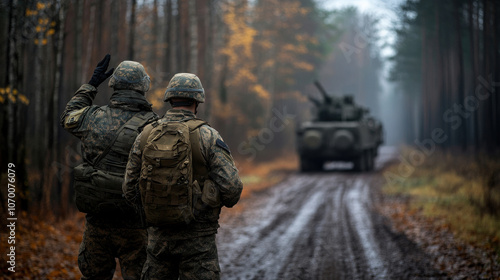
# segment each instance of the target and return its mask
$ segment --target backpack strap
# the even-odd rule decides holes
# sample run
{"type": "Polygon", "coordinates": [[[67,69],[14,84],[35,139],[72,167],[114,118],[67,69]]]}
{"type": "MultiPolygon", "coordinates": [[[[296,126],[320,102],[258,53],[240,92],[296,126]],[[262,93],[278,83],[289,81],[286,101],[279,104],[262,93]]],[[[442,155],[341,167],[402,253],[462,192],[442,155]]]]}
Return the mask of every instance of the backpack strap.
{"type": "MultiPolygon", "coordinates": [[[[138,112],[120,127],[117,131],[113,139],[100,155],[95,160],[92,165],[96,168],[104,170],[118,172],[120,173],[124,171],[130,149],[141,127],[142,127],[154,117],[154,112],[148,112],[143,115],[143,112],[138,112]],[[107,162],[100,164],[105,157],[107,162]]],[[[107,105],[104,109],[110,116],[110,109],[107,105]]]]}
{"type": "Polygon", "coordinates": [[[207,164],[201,152],[200,137],[200,133],[199,128],[204,125],[208,125],[208,123],[202,120],[198,119],[191,119],[185,122],[190,130],[190,140],[192,149],[193,171],[199,181],[200,185],[208,176],[208,169],[207,164]]]}
{"type": "Polygon", "coordinates": [[[154,122],[149,124],[145,126],[142,132],[139,145],[139,148],[141,152],[143,151],[147,143],[147,141],[154,127],[155,127],[159,124],[158,123],[157,121],[154,122]]]}
{"type": "Polygon", "coordinates": [[[124,130],[122,131],[122,135],[118,137],[115,143],[112,148],[112,151],[124,156],[128,159],[129,153],[130,153],[130,149],[136,139],[137,135],[140,133],[140,129],[142,129],[146,123],[148,123],[154,116],[154,112],[149,112],[143,115],[141,114],[137,114],[132,117],[128,123],[124,125],[124,130]]]}

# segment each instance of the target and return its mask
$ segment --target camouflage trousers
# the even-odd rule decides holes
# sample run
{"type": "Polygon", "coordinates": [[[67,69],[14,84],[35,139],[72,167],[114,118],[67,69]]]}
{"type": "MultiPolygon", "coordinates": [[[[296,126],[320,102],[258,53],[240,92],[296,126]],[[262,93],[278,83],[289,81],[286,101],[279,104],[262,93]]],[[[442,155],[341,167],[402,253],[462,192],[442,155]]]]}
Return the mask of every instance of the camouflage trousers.
{"type": "Polygon", "coordinates": [[[116,266],[115,258],[119,259],[122,275],[124,279],[139,279],[146,257],[147,234],[145,229],[110,228],[105,228],[94,225],[86,221],[82,242],[80,246],[78,258],[78,266],[83,276],[81,280],[94,279],[112,279],[116,266]]]}
{"type": "Polygon", "coordinates": [[[166,240],[156,233],[149,228],[148,233],[147,262],[145,263],[141,279],[143,280],[170,279],[175,280],[182,279],[220,279],[220,270],[217,249],[215,239],[215,234],[190,239],[178,240],[166,240]]]}

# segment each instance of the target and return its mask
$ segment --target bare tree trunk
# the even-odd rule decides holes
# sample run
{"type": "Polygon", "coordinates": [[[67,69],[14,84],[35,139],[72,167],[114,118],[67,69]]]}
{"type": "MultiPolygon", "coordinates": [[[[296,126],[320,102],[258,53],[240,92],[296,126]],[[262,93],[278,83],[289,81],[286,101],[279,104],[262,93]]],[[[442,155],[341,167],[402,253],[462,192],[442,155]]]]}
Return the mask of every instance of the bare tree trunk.
{"type": "Polygon", "coordinates": [[[166,29],[166,35],[164,41],[165,48],[164,59],[164,71],[169,75],[167,76],[171,76],[171,71],[172,57],[173,43],[174,41],[172,37],[173,23],[172,4],[172,0],[166,0],[165,6],[164,9],[164,14],[166,29]]]}
{"type": "MultiPolygon", "coordinates": [[[[500,99],[496,93],[491,95],[492,100],[493,112],[493,124],[495,136],[493,140],[496,145],[496,151],[498,152],[500,148],[500,132],[498,128],[500,125],[500,99]]],[[[493,23],[493,27],[494,33],[491,35],[494,36],[493,43],[493,50],[498,50],[500,46],[498,41],[500,34],[500,9],[498,1],[493,1],[492,6],[493,23]]],[[[495,65],[492,69],[494,69],[494,73],[493,78],[495,82],[500,81],[500,56],[497,52],[493,52],[494,56],[493,60],[495,65]]]]}
{"type": "Polygon", "coordinates": [[[212,81],[214,77],[214,55],[215,57],[214,48],[214,35],[216,22],[215,17],[214,6],[216,0],[205,0],[205,3],[208,7],[208,19],[206,22],[206,26],[205,31],[207,35],[206,38],[206,47],[205,49],[206,57],[204,60],[206,64],[205,65],[204,78],[205,76],[205,85],[208,90],[206,94],[205,109],[204,114],[204,118],[211,121],[211,113],[213,101],[214,96],[209,93],[214,92],[213,87],[212,81]]]}
{"type": "MultiPolygon", "coordinates": [[[[428,69],[430,65],[428,65],[429,55],[429,48],[427,35],[427,31],[423,27],[422,30],[422,65],[421,69],[422,73],[421,72],[422,80],[422,91],[421,95],[422,99],[422,105],[427,107],[428,103],[428,95],[427,91],[429,86],[428,69]]],[[[430,110],[422,110],[422,127],[421,131],[422,135],[419,135],[419,138],[423,138],[423,136],[427,135],[429,128],[429,116],[430,110]]]]}
{"type": "MultiPolygon", "coordinates": [[[[38,135],[41,143],[33,150],[32,154],[36,154],[40,159],[38,162],[37,171],[42,173],[43,181],[42,179],[41,190],[42,200],[41,209],[43,214],[51,213],[53,209],[52,205],[53,185],[52,183],[53,175],[51,168],[50,169],[52,158],[52,141],[50,141],[50,137],[52,137],[53,121],[51,119],[51,109],[54,93],[52,89],[54,81],[54,71],[52,63],[54,60],[54,51],[48,46],[53,44],[52,40],[47,40],[47,44],[43,44],[39,45],[39,66],[45,70],[39,74],[41,77],[39,85],[41,88],[41,94],[40,105],[42,109],[41,115],[36,116],[42,120],[40,121],[37,135],[38,135]]],[[[42,39],[45,35],[41,33],[42,39]]],[[[52,22],[53,18],[49,18],[52,22]]]]}
{"type": "MultiPolygon", "coordinates": [[[[96,10],[96,24],[97,28],[95,28],[96,38],[96,48],[93,48],[93,52],[95,58],[97,56],[101,53],[98,52],[102,49],[103,41],[107,41],[103,39],[103,21],[104,3],[107,1],[98,1],[96,2],[98,3],[93,5],[97,5],[96,10]]],[[[106,36],[108,35],[105,32],[106,36]]]]}
{"type": "MultiPolygon", "coordinates": [[[[472,74],[472,82],[471,87],[473,91],[478,77],[478,57],[476,40],[477,36],[475,31],[474,8],[473,4],[474,0],[470,0],[468,4],[469,31],[470,41],[471,56],[472,74]]],[[[470,132],[472,136],[472,147],[477,147],[478,143],[477,132],[477,111],[472,113],[472,116],[470,132]]]]}
{"type": "MultiPolygon", "coordinates": [[[[33,162],[35,167],[41,172],[43,167],[44,163],[37,150],[37,147],[41,147],[45,148],[42,127],[43,116],[44,112],[44,108],[43,103],[44,103],[43,78],[44,71],[41,71],[42,49],[42,44],[41,46],[42,39],[40,34],[37,34],[38,38],[38,43],[35,47],[33,54],[34,64],[33,68],[35,73],[38,73],[38,75],[34,75],[34,80],[33,82],[35,86],[34,89],[34,113],[35,119],[33,128],[31,130],[32,136],[37,135],[38,145],[33,145],[30,149],[36,151],[31,153],[33,162]]],[[[43,184],[43,177],[37,183],[41,185],[35,186],[35,189],[39,190],[43,184]]]]}
{"type": "Polygon", "coordinates": [[[179,71],[184,72],[188,72],[189,62],[190,47],[189,42],[190,42],[189,33],[189,5],[188,1],[179,1],[178,6],[179,12],[178,10],[179,34],[178,32],[180,45],[177,55],[180,56],[180,63],[179,67],[180,67],[179,71]]]}
{"type": "MultiPolygon", "coordinates": [[[[2,38],[2,52],[0,52],[3,56],[1,62],[5,61],[5,64],[0,65],[1,77],[0,87],[4,88],[9,84],[10,80],[9,69],[10,71],[11,39],[13,19],[13,1],[10,0],[6,10],[1,10],[2,16],[0,19],[2,25],[8,26],[5,34],[2,38]],[[6,17],[3,17],[5,13],[6,17]]],[[[10,160],[10,150],[7,144],[9,140],[8,133],[9,135],[8,116],[8,108],[10,105],[7,98],[4,103],[0,103],[0,127],[1,131],[0,136],[1,142],[6,144],[0,146],[0,166],[7,166],[7,164],[10,160]]],[[[7,207],[4,202],[0,207],[4,214],[7,207]]],[[[0,181],[4,182],[4,176],[2,172],[0,172],[0,181]]],[[[6,201],[3,196],[3,192],[0,191],[0,197],[1,201],[6,201]]]]}
{"type": "Polygon", "coordinates": [[[196,25],[197,33],[197,68],[196,72],[202,81],[206,83],[206,76],[205,78],[206,70],[206,57],[207,35],[209,28],[207,22],[208,15],[207,8],[207,0],[196,0],[196,15],[197,21],[196,25]]]}
{"type": "MultiPolygon", "coordinates": [[[[15,65],[16,41],[15,37],[16,31],[14,19],[16,17],[15,12],[15,5],[13,0],[10,0],[9,7],[9,21],[8,28],[7,67],[8,67],[6,79],[6,84],[12,89],[14,85],[15,80],[14,73],[15,65]]],[[[12,102],[8,98],[6,99],[7,105],[7,144],[6,142],[7,150],[7,162],[14,162],[14,130],[15,126],[14,119],[14,110],[12,102]]]]}
{"type": "MultiPolygon", "coordinates": [[[[480,11],[479,5],[479,1],[475,9],[474,30],[473,36],[474,34],[474,67],[476,75],[474,77],[474,83],[477,83],[478,75],[480,75],[480,66],[481,62],[479,46],[479,9],[480,11]]],[[[481,116],[479,110],[474,111],[475,124],[474,122],[475,130],[475,139],[476,147],[478,147],[480,142],[481,132],[481,125],[480,127],[481,120],[481,116]]]]}
{"type": "MultiPolygon", "coordinates": [[[[484,69],[483,76],[488,77],[492,74],[490,65],[491,55],[491,39],[490,35],[491,31],[490,18],[490,14],[491,12],[489,8],[490,4],[488,0],[483,0],[483,49],[484,47],[483,53],[484,57],[483,61],[484,69]]],[[[496,128],[492,127],[491,105],[491,101],[489,102],[483,103],[479,106],[483,108],[483,119],[481,123],[483,127],[482,132],[482,137],[485,142],[485,147],[487,151],[491,151],[494,145],[495,145],[492,141],[492,131],[496,128]]]]}
{"type": "MultiPolygon", "coordinates": [[[[438,112],[441,112],[441,107],[443,103],[441,99],[445,97],[444,86],[444,77],[445,67],[443,67],[444,62],[443,61],[444,54],[439,40],[443,33],[443,27],[441,21],[440,5],[435,5],[435,32],[432,44],[433,44],[434,50],[433,54],[435,65],[433,68],[434,70],[434,75],[432,76],[433,84],[431,88],[433,90],[429,93],[431,98],[432,114],[431,123],[429,129],[429,136],[434,127],[442,127],[439,123],[441,119],[438,112]]],[[[443,144],[443,146],[447,144],[443,144]]]]}
{"type": "MultiPolygon", "coordinates": [[[[158,64],[158,58],[157,60],[158,54],[157,52],[158,48],[159,25],[158,10],[158,0],[154,0],[153,5],[153,27],[152,31],[153,35],[153,39],[151,49],[149,53],[149,61],[148,65],[157,73],[159,73],[158,64]]],[[[158,79],[160,77],[154,77],[158,79]]]]}
{"type": "Polygon", "coordinates": [[[197,73],[198,67],[198,31],[198,16],[196,6],[196,0],[189,0],[189,10],[188,8],[189,16],[189,47],[190,51],[189,58],[189,72],[193,73],[197,73]]]}
{"type": "MultiPolygon", "coordinates": [[[[198,76],[201,80],[206,90],[205,92],[208,93],[210,85],[206,76],[206,73],[210,71],[207,68],[207,34],[210,30],[207,22],[209,21],[208,17],[209,17],[208,11],[207,0],[196,0],[196,9],[197,21],[196,25],[197,31],[197,68],[196,72],[198,76]]],[[[207,119],[207,104],[204,104],[202,112],[201,111],[202,118],[207,119]]],[[[208,98],[205,99],[208,100],[208,98]]]]}
{"type": "MultiPolygon", "coordinates": [[[[59,126],[58,117],[60,112],[59,107],[59,103],[61,92],[62,77],[63,71],[63,55],[65,38],[64,34],[66,13],[67,9],[67,4],[66,0],[61,0],[60,9],[58,15],[58,21],[59,25],[58,30],[56,56],[56,65],[54,81],[54,91],[52,119],[53,123],[53,130],[52,143],[59,143],[59,126]]],[[[68,212],[69,207],[68,203],[69,185],[61,185],[61,180],[53,180],[57,185],[57,189],[61,188],[60,196],[61,210],[62,215],[68,212]]],[[[59,152],[59,147],[53,145],[52,150],[53,153],[52,158],[55,162],[60,160],[59,152]]],[[[53,168],[51,173],[55,172],[53,168]]],[[[53,167],[51,163],[50,167],[53,167]]]]}
{"type": "Polygon", "coordinates": [[[87,71],[91,70],[90,69],[90,62],[92,59],[92,53],[94,36],[95,22],[95,5],[93,1],[90,6],[89,27],[87,43],[86,54],[84,58],[85,59],[85,63],[83,68],[81,81],[83,82],[87,82],[88,77],[87,76],[87,71]]]}
{"type": "MultiPolygon", "coordinates": [[[[6,101],[7,111],[7,143],[5,143],[8,148],[6,160],[10,163],[15,164],[16,176],[16,180],[18,192],[26,192],[28,187],[25,183],[27,178],[25,159],[25,149],[26,137],[24,129],[26,122],[20,123],[25,119],[21,117],[21,107],[18,96],[14,96],[16,100],[11,100],[8,97],[6,101]]],[[[20,56],[23,52],[22,45],[18,40],[21,33],[19,30],[24,24],[23,16],[25,9],[25,3],[14,0],[10,0],[9,4],[8,43],[7,48],[8,52],[6,77],[6,81],[11,91],[16,90],[22,92],[22,65],[20,56]]],[[[28,200],[24,197],[19,197],[18,204],[18,208],[26,210],[28,205],[26,203],[28,200]]]]}
{"type": "Polygon", "coordinates": [[[132,0],[129,29],[130,27],[129,33],[128,52],[128,59],[130,60],[134,60],[134,52],[135,32],[136,12],[136,10],[137,0],[132,0]]]}
{"type": "Polygon", "coordinates": [[[75,92],[77,87],[83,83],[82,74],[82,29],[83,7],[83,0],[76,0],[75,5],[75,12],[76,16],[75,25],[74,60],[74,73],[75,81],[73,85],[75,92]]]}
{"type": "MultiPolygon", "coordinates": [[[[112,0],[111,3],[111,7],[112,7],[110,15],[111,26],[111,30],[110,34],[111,38],[111,58],[112,62],[116,62],[116,57],[118,57],[118,51],[119,39],[118,37],[119,33],[120,11],[120,3],[123,1],[117,0],[112,0]]],[[[109,63],[112,65],[116,65],[116,63],[109,63]]]]}
{"type": "MultiPolygon", "coordinates": [[[[121,59],[125,59],[127,58],[129,46],[128,45],[128,35],[130,26],[122,24],[120,24],[118,29],[119,31],[118,42],[118,53],[117,58],[121,59]]],[[[118,13],[120,18],[119,23],[126,22],[127,20],[127,16],[129,9],[129,1],[126,1],[118,0],[120,3],[117,8],[118,13]]]]}
{"type": "Polygon", "coordinates": [[[175,65],[175,72],[180,72],[185,71],[183,63],[184,63],[185,57],[183,49],[184,49],[183,38],[184,38],[183,34],[184,34],[183,30],[182,17],[182,2],[177,1],[177,13],[175,21],[175,34],[176,32],[175,39],[176,44],[175,48],[175,52],[174,57],[176,58],[175,65]]]}
{"type": "MultiPolygon", "coordinates": [[[[456,41],[457,50],[458,70],[457,68],[458,76],[456,81],[458,84],[458,89],[457,96],[458,102],[464,101],[465,95],[465,90],[464,81],[465,77],[464,73],[463,60],[462,35],[460,21],[460,16],[459,5],[457,4],[453,6],[455,9],[454,13],[456,29],[456,35],[457,43],[456,41]]],[[[465,120],[458,134],[459,138],[458,139],[459,143],[464,151],[467,149],[467,123],[465,120]]]]}

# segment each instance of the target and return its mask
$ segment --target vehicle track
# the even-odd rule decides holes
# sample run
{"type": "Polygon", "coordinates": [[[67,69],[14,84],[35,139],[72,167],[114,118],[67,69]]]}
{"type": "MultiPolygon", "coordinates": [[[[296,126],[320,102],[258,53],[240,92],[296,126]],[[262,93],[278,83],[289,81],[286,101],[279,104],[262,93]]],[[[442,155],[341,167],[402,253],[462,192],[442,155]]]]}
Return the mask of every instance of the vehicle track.
{"type": "MultiPolygon", "coordinates": [[[[374,211],[381,174],[375,172],[368,174],[336,171],[306,174],[293,174],[280,184],[266,190],[256,193],[241,202],[238,206],[241,211],[225,211],[222,216],[220,229],[217,238],[222,279],[414,279],[445,278],[443,274],[434,270],[428,262],[425,254],[403,235],[392,232],[386,220],[374,211]]],[[[377,164],[379,168],[392,156],[382,154],[377,164]]]]}

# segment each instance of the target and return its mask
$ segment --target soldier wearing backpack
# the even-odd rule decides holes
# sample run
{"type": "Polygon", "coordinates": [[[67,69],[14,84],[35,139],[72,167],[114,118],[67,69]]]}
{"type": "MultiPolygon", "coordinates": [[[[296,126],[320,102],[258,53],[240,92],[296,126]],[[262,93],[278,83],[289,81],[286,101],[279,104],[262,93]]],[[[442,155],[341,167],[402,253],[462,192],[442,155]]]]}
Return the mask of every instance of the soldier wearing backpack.
{"type": "Polygon", "coordinates": [[[147,232],[141,226],[139,217],[132,206],[123,198],[121,189],[126,165],[131,146],[144,126],[158,118],[144,95],[149,89],[150,80],[142,64],[132,61],[123,61],[116,69],[107,70],[110,58],[109,53],[97,66],[89,83],[82,85],[68,103],[61,117],[61,123],[66,130],[80,139],[81,143],[83,163],[74,168],[75,201],[78,209],[86,214],[86,223],[78,257],[78,264],[84,279],[112,279],[116,265],[115,258],[119,259],[123,279],[139,279],[146,256],[147,232]],[[111,78],[108,85],[114,89],[109,105],[103,106],[92,105],[99,85],[110,76],[111,78]]]}
{"type": "Polygon", "coordinates": [[[238,202],[242,189],[242,184],[229,149],[217,131],[195,116],[198,104],[205,101],[204,90],[198,76],[188,73],[177,73],[170,81],[165,94],[165,102],[170,102],[173,108],[168,111],[163,118],[145,127],[142,133],[137,137],[129,157],[123,187],[123,191],[127,200],[143,207],[145,219],[148,225],[148,237],[147,258],[142,275],[142,279],[207,279],[220,279],[220,272],[215,237],[219,225],[218,220],[222,205],[230,208],[238,202]]]}

